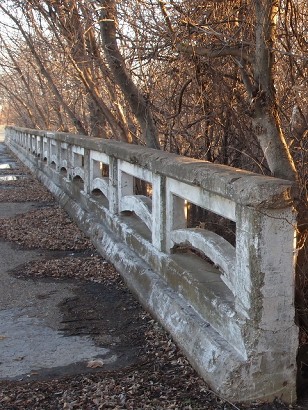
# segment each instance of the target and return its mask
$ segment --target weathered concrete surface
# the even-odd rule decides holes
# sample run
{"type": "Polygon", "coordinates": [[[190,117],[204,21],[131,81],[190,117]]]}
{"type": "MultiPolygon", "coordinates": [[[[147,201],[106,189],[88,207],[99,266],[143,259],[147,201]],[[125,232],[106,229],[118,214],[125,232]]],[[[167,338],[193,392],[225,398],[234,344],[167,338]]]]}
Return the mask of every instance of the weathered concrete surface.
{"type": "MultiPolygon", "coordinates": [[[[190,184],[194,184],[214,193],[219,194],[236,202],[242,205],[279,208],[292,200],[292,191],[295,185],[288,181],[255,174],[248,171],[233,168],[223,165],[213,164],[207,161],[198,160],[136,145],[117,141],[100,139],[87,136],[77,135],[59,132],[52,132],[40,130],[35,130],[35,135],[47,136],[63,143],[77,146],[81,145],[85,149],[91,149],[99,152],[103,152],[110,156],[135,164],[139,164],[143,168],[155,173],[163,172],[168,177],[190,184]],[[268,201],[268,194],[269,190],[272,192],[271,201],[268,201]],[[250,189],[246,190],[249,183],[250,189]]],[[[13,127],[23,132],[33,133],[33,130],[13,127]]]]}
{"type": "Polygon", "coordinates": [[[35,133],[49,137],[39,140],[40,147],[28,144],[37,141],[22,130],[9,143],[12,148],[59,200],[61,205],[72,215],[103,255],[110,259],[142,302],[167,328],[185,352],[193,365],[218,393],[229,399],[238,401],[271,400],[277,397],[290,402],[296,400],[296,372],[297,328],[294,323],[293,288],[294,256],[294,215],[291,204],[291,183],[259,176],[242,171],[175,156],[125,144],[101,141],[57,133],[54,141],[49,140],[53,133],[35,133]],[[183,212],[178,210],[186,200],[203,207],[236,222],[239,239],[236,244],[236,270],[229,288],[220,278],[218,270],[214,267],[209,271],[197,272],[194,263],[187,267],[175,256],[168,254],[168,249],[155,245],[167,241],[153,238],[156,226],[145,230],[125,216],[118,213],[114,199],[120,201],[124,195],[132,195],[132,177],[143,179],[153,184],[153,194],[160,197],[153,200],[154,223],[165,232],[184,227],[183,212]],[[91,193],[90,149],[98,155],[102,148],[110,158],[109,208],[101,205],[91,193]],[[61,164],[61,156],[57,158],[50,153],[59,141],[67,145],[67,176],[63,178],[51,161],[61,164]],[[84,185],[76,184],[72,180],[76,174],[84,176],[84,185]],[[78,145],[85,149],[76,162],[72,152],[82,152],[78,145]],[[275,258],[271,255],[269,244],[274,244],[275,258]],[[117,171],[114,163],[117,155],[119,160],[117,171]],[[123,166],[123,160],[130,161],[130,165],[123,166]],[[47,161],[40,161],[41,152],[47,161]],[[79,163],[85,163],[81,170],[79,163]]]}

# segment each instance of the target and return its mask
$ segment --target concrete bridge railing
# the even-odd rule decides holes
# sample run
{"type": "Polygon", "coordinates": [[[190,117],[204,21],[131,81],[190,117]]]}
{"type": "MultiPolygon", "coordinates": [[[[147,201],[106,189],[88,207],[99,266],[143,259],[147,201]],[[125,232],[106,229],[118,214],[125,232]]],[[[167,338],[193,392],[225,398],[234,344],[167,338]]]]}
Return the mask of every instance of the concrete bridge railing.
{"type": "Polygon", "coordinates": [[[296,247],[295,239],[296,217],[292,204],[291,182],[258,175],[244,171],[128,144],[68,134],[8,127],[6,131],[6,143],[50,190],[90,237],[100,252],[111,260],[140,300],[172,334],[193,365],[215,391],[229,400],[244,401],[279,398],[289,403],[296,399],[296,357],[299,331],[294,323],[294,278],[296,247]],[[222,217],[222,221],[234,221],[236,228],[236,243],[232,244],[216,233],[202,227],[187,228],[187,203],[196,205],[222,217]],[[141,180],[144,188],[142,195],[135,190],[141,180]],[[199,252],[180,252],[188,247],[199,252]]]}

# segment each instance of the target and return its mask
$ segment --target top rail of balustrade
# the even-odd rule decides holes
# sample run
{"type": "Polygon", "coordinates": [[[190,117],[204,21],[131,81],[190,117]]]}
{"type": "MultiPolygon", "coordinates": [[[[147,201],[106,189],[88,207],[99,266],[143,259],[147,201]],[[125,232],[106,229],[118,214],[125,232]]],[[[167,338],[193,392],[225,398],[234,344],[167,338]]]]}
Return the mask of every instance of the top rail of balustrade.
{"type": "Polygon", "coordinates": [[[7,127],[8,130],[14,130],[24,134],[34,135],[48,138],[94,151],[103,152],[110,156],[123,160],[149,170],[154,173],[192,185],[200,187],[207,191],[218,195],[245,206],[276,209],[290,206],[292,202],[294,184],[289,181],[257,174],[247,171],[223,165],[214,164],[203,160],[198,160],[145,147],[116,141],[96,138],[75,134],[38,130],[16,127],[7,127]]]}

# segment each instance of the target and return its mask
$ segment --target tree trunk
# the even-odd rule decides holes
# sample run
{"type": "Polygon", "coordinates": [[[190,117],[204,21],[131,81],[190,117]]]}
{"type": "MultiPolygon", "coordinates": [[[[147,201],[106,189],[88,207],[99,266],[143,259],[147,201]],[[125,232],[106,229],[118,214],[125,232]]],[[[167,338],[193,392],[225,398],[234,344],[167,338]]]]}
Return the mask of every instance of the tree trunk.
{"type": "Polygon", "coordinates": [[[251,105],[252,121],[255,133],[273,176],[293,181],[297,181],[297,174],[295,166],[281,129],[279,115],[276,102],[273,74],[273,55],[272,48],[274,43],[275,33],[275,27],[278,10],[278,0],[254,0],[256,29],[255,30],[255,53],[253,67],[254,84],[251,105]]]}
{"type": "Polygon", "coordinates": [[[104,47],[105,54],[111,71],[117,83],[121,89],[126,99],[130,105],[132,111],[136,117],[141,128],[145,142],[148,147],[158,149],[160,148],[158,140],[157,131],[152,115],[149,103],[135,84],[132,79],[125,66],[125,61],[118,48],[116,38],[116,5],[114,0],[101,0],[102,8],[100,26],[101,30],[101,35],[104,47]]]}
{"type": "Polygon", "coordinates": [[[54,4],[49,6],[53,13],[51,17],[40,3],[36,2],[37,6],[42,14],[45,18],[63,50],[67,55],[77,73],[87,92],[87,101],[89,113],[90,134],[93,136],[107,138],[106,125],[107,121],[113,133],[114,138],[123,141],[128,142],[131,140],[128,128],[116,118],[112,111],[105,102],[106,97],[103,97],[98,85],[100,81],[99,77],[96,73],[95,65],[99,66],[106,78],[108,75],[100,57],[94,34],[94,29],[90,23],[88,28],[83,21],[91,20],[86,6],[73,0],[73,2],[65,0],[62,4],[54,4]],[[63,39],[65,39],[67,44],[64,44],[63,39]],[[85,20],[81,20],[81,14],[85,20]]]}

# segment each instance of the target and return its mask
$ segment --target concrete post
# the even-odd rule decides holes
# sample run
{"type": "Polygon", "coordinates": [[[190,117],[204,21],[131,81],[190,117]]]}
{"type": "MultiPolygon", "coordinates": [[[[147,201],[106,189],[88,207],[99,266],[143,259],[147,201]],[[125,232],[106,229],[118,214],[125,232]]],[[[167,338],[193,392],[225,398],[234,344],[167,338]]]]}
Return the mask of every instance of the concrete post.
{"type": "Polygon", "coordinates": [[[43,136],[39,136],[38,138],[38,142],[39,146],[38,149],[39,159],[42,163],[43,162],[44,152],[43,136]]]}
{"type": "Polygon", "coordinates": [[[162,176],[156,174],[153,175],[152,192],[152,244],[160,251],[164,251],[166,247],[166,179],[162,176]]]}
{"type": "Polygon", "coordinates": [[[73,159],[74,161],[73,146],[70,144],[68,144],[67,151],[67,176],[69,180],[72,180],[73,178],[73,172],[74,166],[73,159]]]}
{"type": "MultiPolygon", "coordinates": [[[[47,165],[50,166],[51,162],[51,149],[52,139],[48,137],[47,138],[47,142],[46,146],[47,150],[47,165]]],[[[47,134],[48,136],[48,133],[47,134]]]]}
{"type": "Polygon", "coordinates": [[[121,166],[121,161],[119,161],[118,164],[118,194],[119,212],[121,212],[121,198],[127,195],[133,195],[134,193],[134,177],[122,171],[121,166]]]}
{"type": "Polygon", "coordinates": [[[109,157],[109,207],[109,211],[113,214],[117,214],[119,211],[119,199],[120,195],[118,191],[119,184],[118,177],[120,171],[118,171],[118,160],[114,157],[109,157]]]}
{"type": "Polygon", "coordinates": [[[255,391],[263,391],[265,380],[271,380],[274,386],[279,386],[284,397],[289,397],[295,389],[296,377],[296,359],[298,340],[298,328],[295,324],[294,305],[294,285],[296,244],[295,239],[296,216],[292,207],[280,209],[260,209],[238,206],[237,211],[236,277],[235,281],[236,299],[236,310],[245,316],[246,320],[242,330],[247,356],[250,361],[250,365],[247,375],[255,384],[255,391]]]}
{"type": "MultiPolygon", "coordinates": [[[[100,161],[109,164],[109,211],[93,198],[83,197],[51,167],[44,166],[30,155],[27,140],[41,131],[8,128],[7,133],[11,149],[28,164],[74,216],[89,235],[99,231],[94,240],[100,252],[112,261],[147,309],[151,311],[171,333],[193,365],[218,394],[235,401],[272,400],[276,397],[291,403],[296,400],[296,357],[298,345],[298,329],[295,323],[294,293],[296,213],[292,209],[291,182],[258,175],[237,169],[208,163],[119,142],[93,139],[59,133],[52,138],[67,145],[67,170],[72,180],[73,170],[83,176],[87,192],[93,179],[97,175],[100,161]],[[236,246],[229,251],[231,256],[227,261],[224,252],[231,248],[201,227],[196,237],[203,241],[199,247],[214,264],[209,263],[196,255],[170,255],[171,243],[197,243],[190,239],[191,230],[186,230],[186,200],[225,218],[236,222],[236,246]],[[124,219],[114,216],[121,210],[121,199],[127,195],[126,204],[140,204],[139,198],[134,197],[134,177],[152,183],[152,220],[146,224],[152,231],[152,242],[124,219]],[[171,241],[171,231],[182,229],[176,241],[171,241]],[[204,244],[211,240],[210,253],[204,244]],[[84,170],[76,168],[82,167],[82,155],[84,155],[84,170]],[[222,276],[228,271],[227,282],[222,276]],[[89,160],[92,151],[94,161],[89,160]]],[[[50,165],[50,138],[41,137],[43,159],[47,145],[48,164],[50,165]]],[[[148,205],[147,217],[151,211],[148,205]]]]}
{"type": "Polygon", "coordinates": [[[171,231],[177,229],[186,228],[187,224],[186,211],[185,200],[173,194],[173,193],[169,188],[168,178],[167,180],[166,187],[166,249],[166,253],[170,253],[170,249],[172,245],[170,234],[171,231]]]}
{"type": "Polygon", "coordinates": [[[85,148],[84,151],[84,191],[86,194],[90,194],[91,192],[91,178],[90,171],[92,165],[93,167],[93,161],[90,160],[90,150],[85,148]]]}

